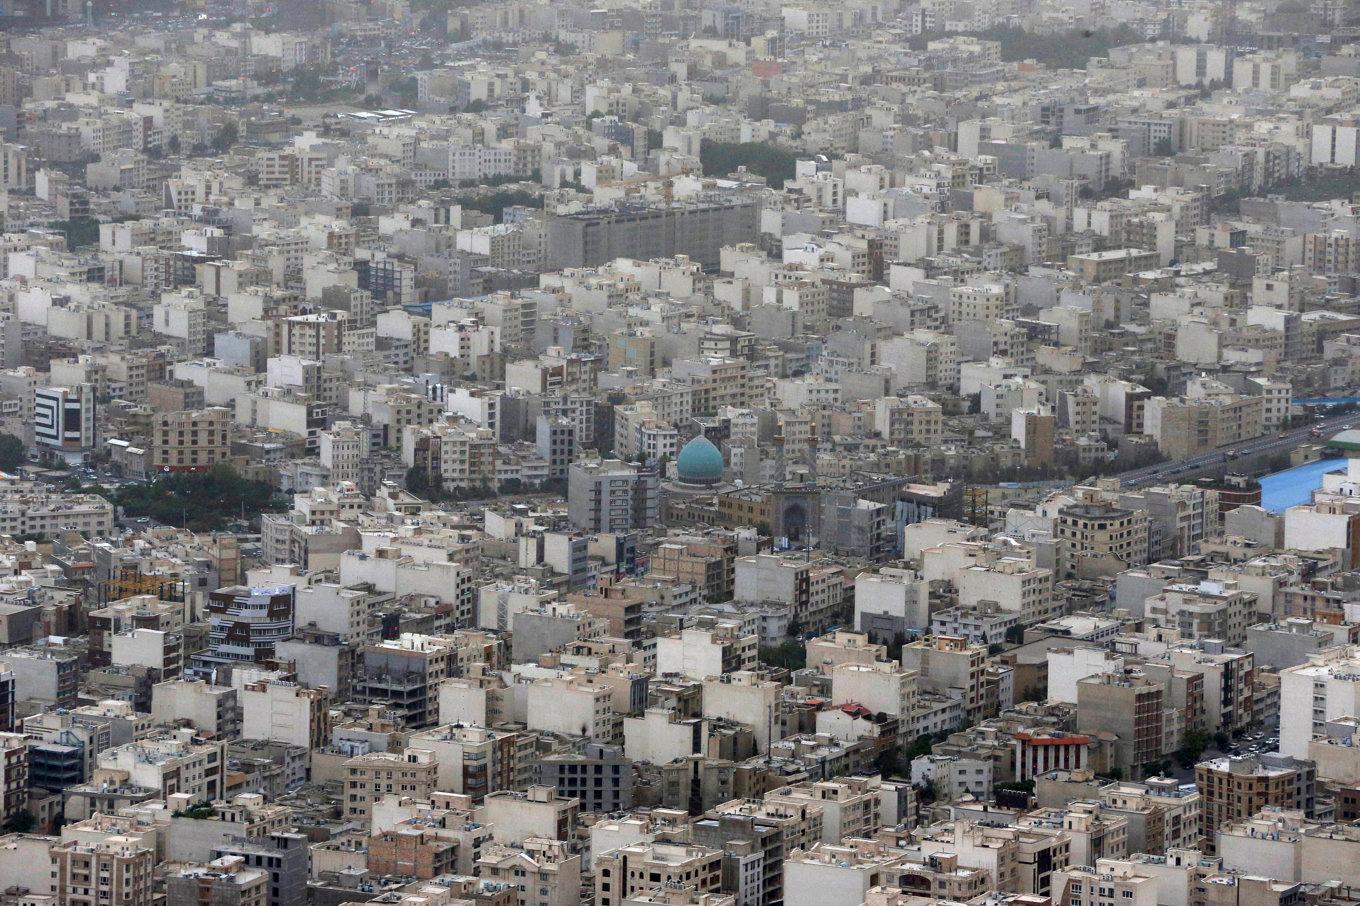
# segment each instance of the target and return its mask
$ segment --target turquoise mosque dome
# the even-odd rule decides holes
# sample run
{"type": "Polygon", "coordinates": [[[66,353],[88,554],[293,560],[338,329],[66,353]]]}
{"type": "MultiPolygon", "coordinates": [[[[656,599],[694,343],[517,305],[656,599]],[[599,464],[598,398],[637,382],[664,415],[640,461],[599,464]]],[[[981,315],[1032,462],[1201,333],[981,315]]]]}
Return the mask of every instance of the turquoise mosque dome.
{"type": "Polygon", "coordinates": [[[713,484],[721,481],[724,465],[722,453],[716,445],[701,434],[692,439],[681,449],[676,461],[676,474],[680,482],[690,484],[713,484]]]}

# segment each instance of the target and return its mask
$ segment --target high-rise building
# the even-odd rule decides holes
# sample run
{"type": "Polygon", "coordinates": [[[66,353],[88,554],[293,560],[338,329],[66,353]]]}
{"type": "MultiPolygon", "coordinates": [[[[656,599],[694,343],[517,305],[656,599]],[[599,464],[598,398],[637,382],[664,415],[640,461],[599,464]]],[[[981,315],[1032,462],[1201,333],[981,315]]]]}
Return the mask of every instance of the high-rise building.
{"type": "Polygon", "coordinates": [[[226,792],[226,742],[219,740],[204,740],[191,730],[181,729],[168,736],[146,738],[99,752],[96,758],[96,772],[109,782],[156,791],[161,798],[184,793],[192,803],[211,802],[224,796],[226,792]]]}
{"type": "Polygon", "coordinates": [[[319,457],[321,464],[330,470],[329,480],[331,484],[346,482],[358,482],[361,476],[361,465],[367,444],[367,432],[353,422],[337,421],[331,428],[321,432],[319,442],[319,457]]]}
{"type": "Polygon", "coordinates": [[[568,514],[572,525],[586,532],[622,532],[649,528],[657,523],[659,508],[659,479],[656,471],[617,460],[593,460],[573,463],[568,470],[568,514]]]}
{"type": "Polygon", "coordinates": [[[211,592],[208,597],[207,613],[209,625],[208,648],[192,656],[187,674],[206,676],[219,669],[261,663],[274,659],[276,642],[287,638],[292,634],[294,622],[295,588],[291,586],[252,588],[244,586],[229,586],[211,592]]]}
{"type": "Polygon", "coordinates": [[[288,832],[271,833],[267,838],[255,837],[236,837],[227,843],[214,849],[214,858],[225,856],[239,857],[245,866],[262,871],[268,876],[266,906],[304,906],[307,899],[307,884],[310,861],[309,839],[301,834],[288,832]]]}
{"type": "Polygon", "coordinates": [[[1113,674],[1103,673],[1077,680],[1077,730],[1083,733],[1106,731],[1116,735],[1113,755],[1114,765],[1125,777],[1134,778],[1146,766],[1161,759],[1164,753],[1163,685],[1140,675],[1124,673],[1113,674]]]}
{"type": "Polygon", "coordinates": [[[595,906],[623,906],[632,896],[659,888],[689,889],[697,893],[717,892],[721,889],[723,854],[722,850],[692,844],[654,842],[634,844],[603,854],[596,859],[595,868],[597,876],[595,906]]]}
{"type": "Polygon", "coordinates": [[[0,661],[0,732],[9,732],[14,728],[16,716],[16,679],[14,673],[5,662],[0,661]]]}
{"type": "Polygon", "coordinates": [[[678,583],[692,585],[699,589],[704,598],[711,603],[725,602],[732,598],[735,581],[736,542],[733,538],[680,536],[667,539],[653,548],[648,575],[671,577],[678,583]]]}
{"type": "Polygon", "coordinates": [[[620,258],[643,260],[686,256],[711,270],[719,266],[721,248],[747,242],[757,231],[760,204],[750,197],[719,200],[676,202],[654,205],[632,204],[551,216],[547,222],[546,265],[550,271],[573,267],[595,267],[620,258]]]}
{"type": "Polygon", "coordinates": [[[165,880],[167,902],[185,906],[266,906],[269,877],[265,872],[245,865],[244,860],[236,856],[221,856],[206,864],[190,864],[168,874],[165,880]]]}
{"type": "Polygon", "coordinates": [[[27,737],[21,733],[0,732],[0,824],[8,825],[10,821],[27,808],[29,784],[27,737]]]}
{"type": "Polygon", "coordinates": [[[529,836],[516,846],[495,844],[485,847],[476,862],[476,874],[483,879],[508,885],[515,893],[511,901],[514,906],[579,906],[582,897],[581,880],[581,857],[568,841],[529,836]],[[531,877],[535,883],[525,883],[531,877]]]}
{"type": "Polygon", "coordinates": [[[330,732],[329,696],[326,689],[308,689],[291,682],[262,680],[245,684],[239,691],[242,710],[242,738],[268,740],[296,745],[311,750],[322,748],[329,742],[330,732]]]}
{"type": "Polygon", "coordinates": [[[1112,575],[1124,569],[1145,565],[1148,553],[1148,520],[1146,514],[1128,509],[1088,503],[1079,503],[1062,507],[1058,512],[1055,529],[1056,539],[1056,570],[1058,578],[1065,579],[1091,574],[1112,575]]]}
{"type": "Polygon", "coordinates": [[[918,671],[917,689],[957,698],[962,701],[967,720],[971,723],[981,716],[984,701],[985,669],[987,658],[987,646],[958,637],[938,635],[903,646],[900,660],[903,668],[918,671]]]}
{"type": "Polygon", "coordinates": [[[222,407],[212,407],[207,409],[164,412],[157,415],[152,434],[152,469],[157,472],[202,471],[230,457],[230,444],[228,434],[232,421],[232,411],[222,407]]]}
{"type": "Polygon", "coordinates": [[[78,454],[92,449],[96,444],[96,394],[94,384],[81,384],[73,387],[38,387],[34,394],[33,426],[35,443],[63,455],[78,454]]]}
{"type": "Polygon", "coordinates": [[[70,906],[150,906],[154,901],[153,874],[157,859],[154,848],[143,845],[140,840],[119,835],[112,835],[99,842],[72,840],[57,843],[51,847],[53,889],[57,902],[70,906]]]}
{"type": "Polygon", "coordinates": [[[396,639],[368,646],[364,651],[363,668],[354,685],[354,695],[357,700],[372,704],[383,704],[390,710],[400,715],[407,727],[425,727],[435,723],[438,715],[438,684],[455,673],[459,661],[456,643],[441,637],[406,633],[396,639]]]}
{"type": "Polygon", "coordinates": [[[579,800],[583,812],[607,814],[628,810],[633,804],[633,766],[631,760],[624,757],[622,747],[589,743],[581,753],[565,753],[550,755],[540,759],[537,765],[537,783],[556,789],[558,795],[579,800]]]}
{"type": "Polygon", "coordinates": [[[1195,782],[1201,796],[1203,848],[1211,852],[1216,850],[1218,831],[1233,822],[1250,818],[1268,806],[1300,810],[1310,817],[1315,811],[1316,765],[1312,762],[1274,753],[1268,753],[1257,756],[1244,758],[1223,757],[1199,763],[1195,770],[1195,782]]]}
{"type": "Polygon", "coordinates": [[[432,791],[436,789],[438,764],[432,752],[407,748],[404,752],[374,752],[348,759],[344,764],[344,806],[346,819],[358,821],[366,825],[370,819],[372,805],[388,793],[423,801],[428,800],[432,791]]]}
{"type": "Polygon", "coordinates": [[[1342,718],[1360,717],[1360,649],[1350,646],[1338,646],[1310,656],[1306,663],[1280,671],[1280,752],[1299,759],[1307,757],[1310,740],[1325,735],[1326,722],[1342,718]]]}

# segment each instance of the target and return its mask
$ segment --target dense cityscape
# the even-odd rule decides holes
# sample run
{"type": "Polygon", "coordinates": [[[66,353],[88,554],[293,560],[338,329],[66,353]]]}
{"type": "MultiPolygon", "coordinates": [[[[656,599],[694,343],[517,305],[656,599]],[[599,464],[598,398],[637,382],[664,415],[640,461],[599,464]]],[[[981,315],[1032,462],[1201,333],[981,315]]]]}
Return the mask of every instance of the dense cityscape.
{"type": "Polygon", "coordinates": [[[0,906],[1349,906],[1360,895],[1360,0],[0,0],[0,906]]]}

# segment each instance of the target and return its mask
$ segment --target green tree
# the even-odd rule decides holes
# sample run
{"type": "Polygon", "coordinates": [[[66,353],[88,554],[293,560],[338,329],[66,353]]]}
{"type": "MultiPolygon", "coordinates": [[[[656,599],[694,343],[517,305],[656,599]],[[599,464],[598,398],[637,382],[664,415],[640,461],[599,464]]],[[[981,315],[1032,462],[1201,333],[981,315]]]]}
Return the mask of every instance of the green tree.
{"type": "Polygon", "coordinates": [[[726,143],[705,141],[701,144],[700,159],[704,174],[710,176],[725,176],[744,166],[752,173],[766,178],[771,187],[778,189],[783,187],[784,182],[795,175],[797,157],[794,153],[765,142],[726,143]]]}
{"type": "Polygon", "coordinates": [[[759,657],[760,661],[770,667],[787,669],[792,671],[804,669],[806,665],[806,649],[802,642],[795,639],[788,639],[775,646],[762,646],[759,650],[759,657]]]}
{"type": "Polygon", "coordinates": [[[894,744],[881,750],[874,760],[875,766],[879,774],[885,778],[900,773],[898,747],[894,744]]]}
{"type": "Polygon", "coordinates": [[[1002,62],[1032,60],[1053,68],[1083,69],[1091,57],[1107,56],[1110,48],[1142,42],[1144,38],[1132,27],[1122,24],[1112,28],[1076,29],[1058,32],[1032,32],[1017,27],[997,26],[976,33],[978,37],[999,42],[1002,62]]]}
{"type": "Polygon", "coordinates": [[[14,471],[27,460],[27,448],[21,439],[13,435],[5,433],[0,433],[0,470],[7,471],[14,471]]]}
{"type": "Polygon", "coordinates": [[[4,830],[13,833],[27,833],[33,830],[36,824],[36,820],[32,814],[26,811],[15,813],[4,825],[4,830]]]}
{"type": "Polygon", "coordinates": [[[1189,769],[1198,763],[1209,742],[1207,735],[1201,730],[1190,730],[1184,734],[1181,747],[1175,754],[1176,761],[1182,768],[1189,769]]]}
{"type": "Polygon", "coordinates": [[[904,754],[903,758],[908,765],[915,759],[932,753],[935,740],[933,736],[929,734],[924,734],[917,737],[904,754]]]}
{"type": "Polygon", "coordinates": [[[127,515],[149,517],[163,523],[185,527],[196,532],[220,530],[233,520],[243,518],[252,521],[263,512],[279,509],[273,490],[267,483],[242,478],[230,465],[220,463],[205,473],[171,473],[144,484],[124,485],[113,498],[127,515]]]}
{"type": "Polygon", "coordinates": [[[228,150],[237,143],[239,136],[239,128],[235,122],[227,122],[215,134],[211,143],[212,148],[220,153],[228,150]]]}
{"type": "Polygon", "coordinates": [[[61,232],[65,235],[68,248],[72,250],[97,243],[99,239],[99,222],[87,219],[67,220],[52,221],[48,223],[48,228],[61,232]]]}
{"type": "Polygon", "coordinates": [[[463,208],[480,211],[492,215],[497,224],[503,222],[505,209],[509,207],[540,207],[542,202],[541,196],[535,193],[523,190],[512,190],[501,189],[491,192],[461,197],[457,200],[463,208]]]}
{"type": "Polygon", "coordinates": [[[414,466],[407,470],[405,478],[406,489],[415,496],[425,497],[429,491],[429,481],[426,469],[421,466],[414,466]]]}

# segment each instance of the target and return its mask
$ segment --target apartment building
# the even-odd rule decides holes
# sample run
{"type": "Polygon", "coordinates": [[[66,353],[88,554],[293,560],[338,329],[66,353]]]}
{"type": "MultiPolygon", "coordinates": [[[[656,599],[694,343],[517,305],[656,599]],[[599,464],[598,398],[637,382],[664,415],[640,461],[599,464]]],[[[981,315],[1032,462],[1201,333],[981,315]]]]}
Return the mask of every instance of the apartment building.
{"type": "Polygon", "coordinates": [[[887,396],[878,398],[874,403],[874,430],[880,437],[897,446],[932,445],[940,441],[943,431],[943,413],[940,404],[924,396],[914,394],[905,397],[887,396]]]}
{"type": "Polygon", "coordinates": [[[325,688],[309,689],[295,683],[280,681],[259,681],[245,684],[241,689],[239,698],[242,711],[242,737],[246,739],[262,739],[294,745],[310,750],[323,748],[329,743],[330,731],[329,694],[325,688]]]}
{"type": "Polygon", "coordinates": [[[649,528],[657,523],[659,512],[659,478],[655,471],[614,460],[580,461],[572,464],[568,471],[568,516],[572,525],[586,532],[623,532],[649,528]]]}
{"type": "Polygon", "coordinates": [[[224,797],[226,790],[226,742],[218,740],[205,740],[198,737],[190,730],[177,730],[171,735],[145,738],[99,752],[96,757],[94,779],[156,791],[163,798],[178,794],[186,794],[191,802],[210,802],[224,797]]]}
{"type": "Polygon", "coordinates": [[[152,432],[151,455],[151,469],[158,473],[189,471],[204,471],[217,463],[227,461],[230,457],[229,431],[232,424],[232,411],[222,407],[214,407],[205,409],[163,412],[157,415],[152,432]]]}
{"type": "Polygon", "coordinates": [[[0,732],[0,822],[7,824],[18,815],[27,810],[29,791],[28,741],[26,735],[20,733],[0,732]]]}
{"type": "Polygon", "coordinates": [[[1181,783],[1173,778],[1149,778],[1143,782],[1119,781],[1101,787],[1099,795],[1107,811],[1125,818],[1128,823],[1128,848],[1131,853],[1161,854],[1171,850],[1197,847],[1200,843],[1202,815],[1201,794],[1193,784],[1181,783]]]}
{"type": "Polygon", "coordinates": [[[237,856],[222,856],[205,864],[187,865],[167,874],[165,881],[166,896],[170,902],[187,906],[266,906],[270,903],[269,890],[269,875],[265,872],[245,865],[244,860],[237,856]]]}
{"type": "Polygon", "coordinates": [[[1360,650],[1350,646],[1337,646],[1310,656],[1308,662],[1280,671],[1280,753],[1297,758],[1307,758],[1310,740],[1325,735],[1325,723],[1341,718],[1360,717],[1360,650]]]}
{"type": "Polygon", "coordinates": [[[1079,503],[1060,508],[1055,521],[1055,557],[1057,578],[1067,579],[1090,575],[1112,575],[1124,569],[1146,564],[1148,554],[1148,522],[1146,514],[1128,509],[1097,504],[1079,503]]]}
{"type": "Polygon", "coordinates": [[[692,842],[724,851],[724,875],[738,880],[728,888],[734,887],[738,906],[755,906],[762,903],[777,904],[784,902],[784,864],[788,854],[811,848],[823,839],[821,806],[812,802],[778,803],[767,800],[735,800],[717,805],[689,823],[692,842]]]}
{"type": "Polygon", "coordinates": [[[92,842],[75,839],[54,844],[51,848],[52,888],[57,902],[71,906],[151,906],[156,900],[153,884],[153,875],[157,862],[155,849],[136,839],[119,835],[111,835],[100,841],[92,842]]]}
{"type": "Polygon", "coordinates": [[[433,753],[425,750],[407,748],[401,752],[373,752],[348,759],[343,763],[344,809],[346,818],[367,826],[375,803],[386,795],[397,795],[419,800],[428,800],[432,792],[437,789],[438,764],[433,753]]]}
{"type": "Polygon", "coordinates": [[[718,892],[721,888],[723,855],[721,850],[698,845],[655,841],[625,846],[599,856],[595,861],[596,885],[595,906],[621,906],[634,896],[660,888],[688,889],[698,894],[718,892]]]}
{"type": "Polygon", "coordinates": [[[736,671],[754,669],[757,665],[758,637],[743,630],[741,624],[732,621],[709,628],[687,628],[659,636],[656,640],[657,664],[656,675],[678,675],[697,680],[736,671]]]}
{"type": "Polygon", "coordinates": [[[1210,852],[1216,851],[1218,831],[1229,824],[1252,817],[1268,806],[1300,810],[1311,817],[1316,807],[1316,766],[1311,762],[1271,753],[1247,758],[1224,757],[1202,762],[1195,767],[1195,779],[1201,797],[1203,849],[1210,852]]]}
{"type": "Polygon", "coordinates": [[[657,545],[652,551],[649,575],[670,577],[677,582],[694,585],[708,602],[717,603],[731,600],[735,585],[736,542],[730,538],[680,537],[669,539],[657,545]]]}
{"type": "Polygon", "coordinates": [[[1091,866],[1074,866],[1056,873],[1054,881],[1054,900],[1073,906],[1109,906],[1114,903],[1123,906],[1157,906],[1160,883],[1158,878],[1140,872],[1137,864],[1115,857],[1098,859],[1091,866]]]}
{"type": "Polygon", "coordinates": [[[478,802],[490,793],[511,788],[516,785],[518,764],[533,753],[533,735],[489,729],[484,726],[449,723],[426,730],[413,732],[407,741],[411,747],[428,751],[434,754],[438,765],[437,782],[439,790],[467,795],[478,802]]]}
{"type": "Polygon", "coordinates": [[[809,562],[806,558],[781,556],[774,554],[758,554],[751,556],[738,558],[735,565],[735,601],[753,604],[776,602],[787,608],[790,624],[804,631],[823,632],[839,619],[841,610],[845,603],[846,580],[842,569],[829,563],[809,562]]]}
{"type": "Polygon", "coordinates": [[[959,699],[963,704],[966,720],[971,723],[982,716],[985,700],[987,646],[959,637],[937,635],[902,646],[900,661],[903,668],[917,672],[917,689],[959,699]]]}
{"type": "Polygon", "coordinates": [[[581,856],[573,852],[571,845],[563,840],[528,836],[518,845],[494,844],[486,847],[475,863],[477,876],[487,881],[507,885],[515,894],[513,906],[580,906],[582,895],[581,856]]]}
{"type": "Polygon", "coordinates": [[[354,695],[357,700],[372,704],[380,703],[398,712],[407,726],[418,728],[432,725],[438,720],[438,688],[440,683],[454,673],[459,664],[456,641],[445,637],[403,633],[399,638],[367,646],[364,650],[364,666],[355,682],[354,695]]]}
{"type": "Polygon", "coordinates": [[[880,791],[861,778],[845,777],[832,780],[806,782],[780,787],[765,794],[764,799],[774,810],[790,814],[805,812],[812,808],[820,808],[822,815],[822,843],[836,844],[846,837],[871,837],[882,825],[880,791]]]}
{"type": "Polygon", "coordinates": [[[1083,678],[1077,681],[1077,728],[1084,733],[1106,732],[1114,734],[1113,764],[1125,777],[1139,776],[1144,766],[1160,760],[1164,753],[1163,685],[1138,674],[1100,674],[1083,678]]]}
{"type": "Polygon", "coordinates": [[[207,607],[209,628],[207,648],[192,656],[187,674],[196,675],[211,675],[214,670],[267,662],[274,657],[276,643],[292,634],[294,626],[294,588],[290,586],[271,588],[252,588],[244,586],[229,586],[209,593],[207,607]]]}
{"type": "Polygon", "coordinates": [[[534,784],[524,791],[498,791],[487,794],[480,813],[492,827],[494,840],[499,843],[519,845],[530,839],[570,841],[581,808],[578,800],[561,796],[551,787],[534,784]]]}

